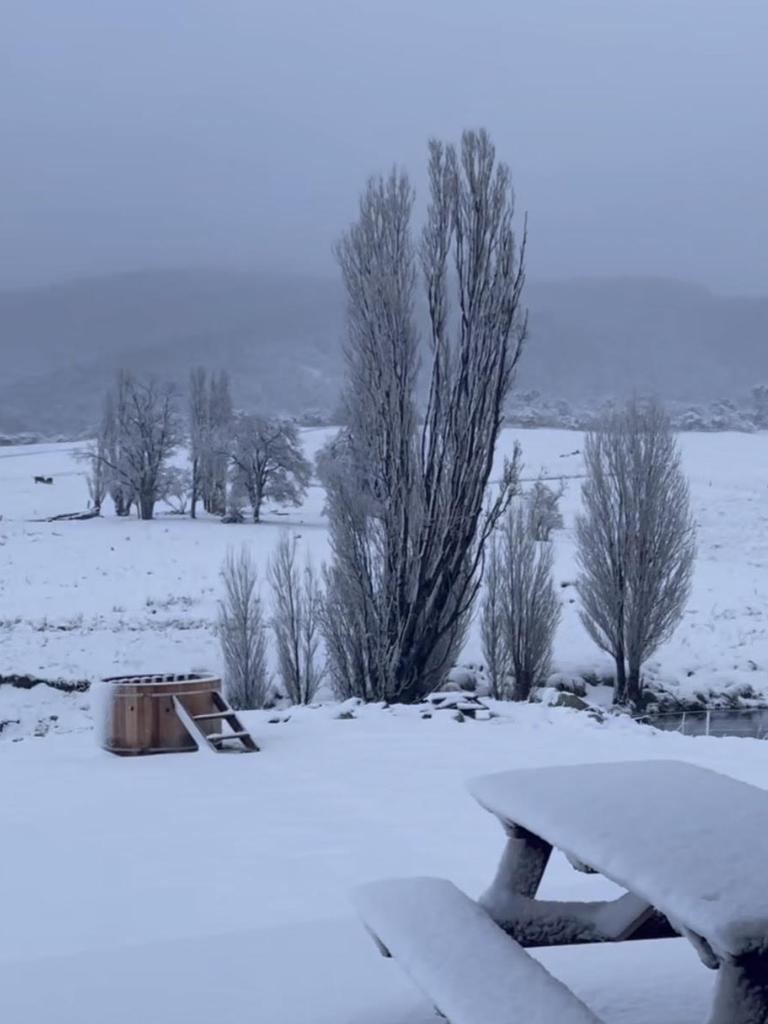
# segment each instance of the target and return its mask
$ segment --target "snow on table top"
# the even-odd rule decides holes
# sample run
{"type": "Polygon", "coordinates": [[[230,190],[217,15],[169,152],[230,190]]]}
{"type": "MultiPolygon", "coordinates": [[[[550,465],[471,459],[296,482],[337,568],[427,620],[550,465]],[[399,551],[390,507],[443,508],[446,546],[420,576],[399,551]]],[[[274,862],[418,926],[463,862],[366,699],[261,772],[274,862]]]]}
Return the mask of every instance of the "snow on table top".
{"type": "Polygon", "coordinates": [[[480,907],[447,879],[420,877],[384,880],[355,888],[352,898],[363,920],[415,982],[453,1024],[553,1024],[600,1024],[598,1018],[565,986],[504,933],[480,907]]]}
{"type": "Polygon", "coordinates": [[[472,779],[469,789],[482,806],[504,821],[518,824],[597,870],[707,940],[719,952],[735,954],[760,945],[768,936],[768,891],[764,877],[768,862],[768,792],[710,770],[677,761],[628,762],[517,770],[472,779]]]}

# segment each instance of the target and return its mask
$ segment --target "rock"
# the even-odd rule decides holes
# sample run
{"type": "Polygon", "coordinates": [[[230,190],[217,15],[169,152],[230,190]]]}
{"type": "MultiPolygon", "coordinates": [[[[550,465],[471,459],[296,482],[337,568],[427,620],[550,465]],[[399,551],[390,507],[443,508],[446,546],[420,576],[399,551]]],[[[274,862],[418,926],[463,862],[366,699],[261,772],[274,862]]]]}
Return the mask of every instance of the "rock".
{"type": "Polygon", "coordinates": [[[589,706],[586,701],[572,693],[565,691],[561,691],[553,701],[551,706],[556,707],[566,707],[578,710],[587,710],[589,706]]]}

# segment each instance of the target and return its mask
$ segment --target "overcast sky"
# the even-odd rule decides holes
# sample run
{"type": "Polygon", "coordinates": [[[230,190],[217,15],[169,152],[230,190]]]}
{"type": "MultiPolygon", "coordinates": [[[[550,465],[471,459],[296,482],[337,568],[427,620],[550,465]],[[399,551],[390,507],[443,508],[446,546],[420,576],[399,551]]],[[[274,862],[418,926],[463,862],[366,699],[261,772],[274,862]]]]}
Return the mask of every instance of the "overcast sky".
{"type": "Polygon", "coordinates": [[[157,266],[226,265],[333,273],[330,244],[353,216],[357,196],[368,174],[404,164],[422,193],[425,144],[431,134],[454,140],[466,126],[487,126],[514,173],[519,208],[530,212],[530,273],[536,278],[604,274],[654,274],[699,281],[722,291],[768,292],[768,0],[55,0],[0,0],[0,284],[32,283],[80,274],[157,266]]]}

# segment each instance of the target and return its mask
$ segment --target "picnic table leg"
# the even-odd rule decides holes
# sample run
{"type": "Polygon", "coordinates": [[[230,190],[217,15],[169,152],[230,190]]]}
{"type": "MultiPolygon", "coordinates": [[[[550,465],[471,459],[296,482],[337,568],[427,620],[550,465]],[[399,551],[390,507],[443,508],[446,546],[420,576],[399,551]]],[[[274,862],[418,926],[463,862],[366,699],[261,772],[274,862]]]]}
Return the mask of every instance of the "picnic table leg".
{"type": "Polygon", "coordinates": [[[522,896],[533,899],[536,895],[550,856],[552,848],[547,842],[520,826],[509,823],[504,825],[507,841],[494,881],[480,899],[481,904],[495,917],[494,910],[498,910],[508,904],[511,898],[522,896]]]}
{"type": "Polygon", "coordinates": [[[708,1024],[768,1024],[768,952],[752,952],[739,957],[723,961],[719,968],[713,1008],[708,1024]]]}
{"type": "MultiPolygon", "coordinates": [[[[629,893],[610,901],[584,902],[540,901],[536,896],[552,850],[549,843],[523,827],[509,822],[502,822],[507,840],[494,880],[478,901],[496,923],[523,946],[561,945],[587,942],[620,941],[631,937],[653,913],[653,909],[643,900],[629,893]]],[[[659,935],[676,934],[668,925],[665,931],[659,925],[659,935]]]]}

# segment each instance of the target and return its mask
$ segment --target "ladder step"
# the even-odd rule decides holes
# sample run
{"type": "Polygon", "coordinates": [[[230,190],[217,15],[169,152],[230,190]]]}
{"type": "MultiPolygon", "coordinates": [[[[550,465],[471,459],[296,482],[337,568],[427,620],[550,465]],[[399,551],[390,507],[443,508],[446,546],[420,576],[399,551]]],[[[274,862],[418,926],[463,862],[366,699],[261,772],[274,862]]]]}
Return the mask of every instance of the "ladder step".
{"type": "Polygon", "coordinates": [[[227,733],[217,733],[207,734],[206,738],[212,743],[219,743],[227,740],[242,739],[247,737],[250,738],[249,731],[244,730],[227,733]]]}
{"type": "Polygon", "coordinates": [[[219,719],[234,718],[236,713],[232,710],[227,711],[220,711],[195,715],[192,716],[194,721],[213,720],[219,719]]]}
{"type": "Polygon", "coordinates": [[[191,716],[177,696],[172,697],[178,717],[200,750],[204,748],[211,752],[222,752],[226,750],[224,743],[229,740],[237,740],[245,751],[259,751],[258,746],[249,732],[243,729],[234,712],[219,694],[213,693],[214,703],[222,709],[221,713],[210,713],[197,716],[191,716]],[[233,731],[226,733],[216,733],[206,734],[195,719],[220,719],[227,720],[233,731]]]}

